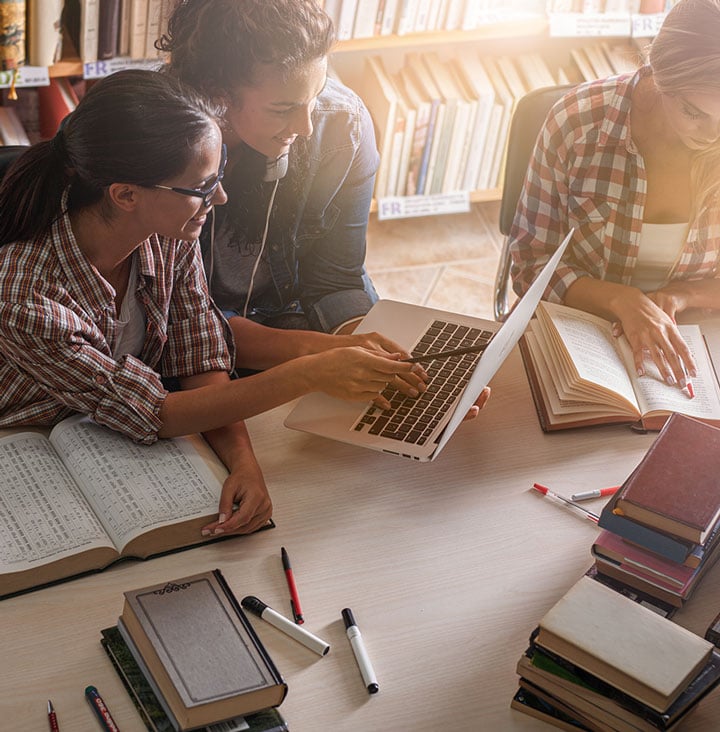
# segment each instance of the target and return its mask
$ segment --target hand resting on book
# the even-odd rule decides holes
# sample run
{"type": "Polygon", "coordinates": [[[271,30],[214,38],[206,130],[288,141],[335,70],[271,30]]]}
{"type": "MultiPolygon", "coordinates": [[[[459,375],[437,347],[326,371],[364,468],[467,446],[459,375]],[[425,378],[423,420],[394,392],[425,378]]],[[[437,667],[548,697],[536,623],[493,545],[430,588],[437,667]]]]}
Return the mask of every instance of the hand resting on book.
{"type": "Polygon", "coordinates": [[[674,318],[675,313],[679,311],[680,302],[664,296],[662,289],[646,294],[637,288],[583,276],[568,289],[564,304],[608,318],[615,323],[614,335],[618,336],[624,333],[632,348],[637,375],[645,374],[645,359],[650,357],[668,384],[685,387],[687,375],[696,376],[696,364],[688,346],[678,331],[674,318]],[[667,312],[664,307],[673,312],[667,312]]]}

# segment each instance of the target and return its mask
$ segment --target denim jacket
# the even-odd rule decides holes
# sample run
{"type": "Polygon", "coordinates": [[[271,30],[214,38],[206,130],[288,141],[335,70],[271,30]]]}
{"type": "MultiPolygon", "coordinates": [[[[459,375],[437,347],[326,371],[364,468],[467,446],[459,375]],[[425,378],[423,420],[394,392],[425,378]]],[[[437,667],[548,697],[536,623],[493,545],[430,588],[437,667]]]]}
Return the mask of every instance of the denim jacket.
{"type": "MultiPolygon", "coordinates": [[[[367,221],[379,159],[371,117],[359,97],[336,81],[329,78],[312,114],[314,130],[310,138],[296,140],[290,150],[288,174],[280,180],[272,210],[263,258],[273,282],[259,293],[253,290],[247,316],[262,322],[283,314],[303,312],[311,329],[330,332],[344,323],[366,313],[378,297],[364,267],[367,221]]],[[[246,146],[239,174],[244,176],[243,187],[233,189],[228,181],[228,203],[215,211],[213,220],[206,225],[201,238],[208,277],[212,289],[212,268],[243,251],[253,261],[257,256],[259,233],[248,233],[245,221],[261,212],[263,221],[275,183],[261,183],[266,159],[246,146]],[[213,226],[216,232],[224,219],[231,232],[224,244],[216,241],[211,263],[210,252],[213,226]]],[[[247,292],[240,285],[228,300],[227,292],[217,301],[222,309],[242,313],[247,292]]]]}

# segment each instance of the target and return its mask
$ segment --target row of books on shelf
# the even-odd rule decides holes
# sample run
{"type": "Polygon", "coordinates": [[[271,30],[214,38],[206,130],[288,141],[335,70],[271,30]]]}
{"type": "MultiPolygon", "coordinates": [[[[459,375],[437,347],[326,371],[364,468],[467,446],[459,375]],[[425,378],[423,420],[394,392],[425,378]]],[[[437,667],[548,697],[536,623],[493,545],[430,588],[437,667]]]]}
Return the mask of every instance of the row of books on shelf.
{"type": "Polygon", "coordinates": [[[547,5],[548,13],[575,13],[594,14],[598,13],[617,14],[636,14],[649,14],[664,13],[669,11],[679,0],[548,0],[547,5]]]}
{"type": "Polygon", "coordinates": [[[407,53],[398,71],[390,73],[380,55],[367,57],[365,72],[352,84],[373,116],[381,162],[376,178],[375,198],[443,194],[459,191],[491,190],[502,186],[505,152],[512,114],[519,99],[533,89],[608,75],[636,68],[639,52],[635,46],[602,43],[588,51],[597,67],[590,71],[588,56],[580,56],[582,49],[577,49],[577,58],[583,60],[583,68],[573,57],[573,65],[553,73],[539,53],[528,53],[515,56],[484,56],[474,52],[443,61],[436,53],[407,53]]]}
{"type": "Polygon", "coordinates": [[[31,87],[19,89],[17,93],[17,99],[9,99],[6,91],[3,95],[3,102],[0,108],[0,145],[29,145],[53,137],[57,130],[62,119],[76,107],[80,96],[84,93],[85,84],[83,80],[71,80],[67,78],[50,78],[48,86],[31,87]]]}
{"type": "Polygon", "coordinates": [[[664,14],[678,0],[508,0],[501,4],[493,0],[324,0],[324,9],[333,19],[339,41],[391,35],[402,36],[415,33],[427,33],[477,29],[486,25],[530,19],[544,19],[547,15],[560,14],[609,15],[664,14]]]}
{"type": "Polygon", "coordinates": [[[438,31],[471,30],[486,24],[510,21],[525,17],[545,17],[545,0],[508,0],[500,6],[493,0],[324,0],[324,8],[333,20],[339,40],[388,35],[401,35],[438,31]]]}
{"type": "Polygon", "coordinates": [[[516,668],[520,687],[511,703],[512,707],[564,729],[630,732],[676,729],[701,699],[720,683],[719,621],[716,617],[703,639],[671,621],[672,615],[686,603],[718,556],[720,505],[720,484],[717,479],[720,462],[720,429],[679,414],[672,414],[636,468],[602,510],[599,521],[601,531],[591,550],[596,564],[541,620],[516,668]]]}
{"type": "Polygon", "coordinates": [[[48,67],[61,60],[61,56],[79,57],[84,64],[120,56],[135,59],[159,58],[160,53],[154,46],[155,41],[165,32],[169,16],[175,5],[174,0],[27,0],[25,13],[17,12],[14,21],[15,43],[0,46],[0,68],[12,69],[25,64],[36,67],[48,67]]]}

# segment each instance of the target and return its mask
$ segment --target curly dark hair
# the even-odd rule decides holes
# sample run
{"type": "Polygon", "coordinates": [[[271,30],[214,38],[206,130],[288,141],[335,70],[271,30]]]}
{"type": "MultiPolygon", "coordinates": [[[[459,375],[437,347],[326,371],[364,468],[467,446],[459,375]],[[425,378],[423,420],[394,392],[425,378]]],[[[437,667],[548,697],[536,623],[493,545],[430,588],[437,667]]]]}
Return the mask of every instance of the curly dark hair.
{"type": "Polygon", "coordinates": [[[311,61],[328,55],[335,41],[334,29],[331,19],[317,4],[316,0],[184,0],[175,9],[168,22],[168,31],[155,44],[158,49],[170,54],[169,71],[186,83],[212,98],[220,98],[240,86],[253,86],[256,67],[269,64],[286,75],[311,61]]]}

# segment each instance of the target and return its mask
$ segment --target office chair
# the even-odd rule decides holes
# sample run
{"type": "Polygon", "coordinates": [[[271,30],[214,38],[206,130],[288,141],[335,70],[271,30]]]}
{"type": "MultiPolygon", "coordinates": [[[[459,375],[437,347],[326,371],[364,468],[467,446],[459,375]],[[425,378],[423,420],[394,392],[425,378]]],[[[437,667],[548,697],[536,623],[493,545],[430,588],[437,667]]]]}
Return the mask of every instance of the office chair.
{"type": "Polygon", "coordinates": [[[494,297],[494,315],[496,320],[504,321],[510,310],[508,299],[509,277],[511,261],[508,243],[509,234],[536,139],[550,109],[557,100],[574,87],[573,83],[533,90],[519,100],[512,118],[508,139],[507,155],[499,219],[499,228],[504,237],[503,244],[495,280],[494,297]]]}

